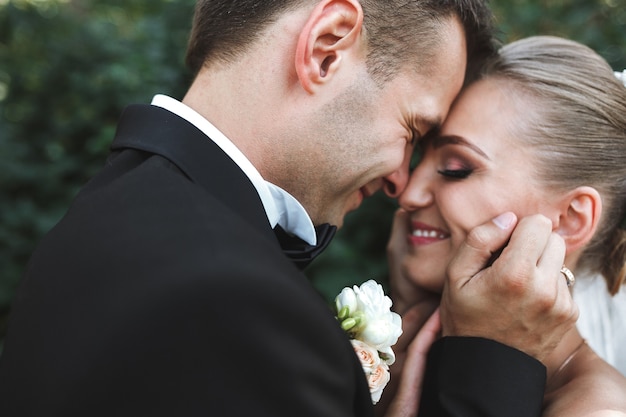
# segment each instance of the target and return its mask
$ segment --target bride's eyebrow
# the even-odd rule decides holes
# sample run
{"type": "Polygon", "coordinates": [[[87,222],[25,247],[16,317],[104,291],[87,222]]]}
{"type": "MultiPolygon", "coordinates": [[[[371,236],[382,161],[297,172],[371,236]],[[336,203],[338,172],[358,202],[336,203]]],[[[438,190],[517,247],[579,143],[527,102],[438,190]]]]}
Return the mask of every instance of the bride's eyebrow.
{"type": "Polygon", "coordinates": [[[490,160],[486,153],[482,151],[479,147],[460,136],[454,135],[439,135],[432,138],[431,145],[436,149],[446,145],[457,145],[464,146],[469,148],[486,159],[490,160]]]}

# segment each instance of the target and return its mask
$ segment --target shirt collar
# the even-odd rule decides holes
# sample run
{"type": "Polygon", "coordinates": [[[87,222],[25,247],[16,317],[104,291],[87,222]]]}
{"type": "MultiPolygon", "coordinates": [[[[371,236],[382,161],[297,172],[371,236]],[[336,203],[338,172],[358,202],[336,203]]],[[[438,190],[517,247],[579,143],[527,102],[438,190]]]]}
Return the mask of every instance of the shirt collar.
{"type": "Polygon", "coordinates": [[[264,180],[258,171],[244,154],[217,128],[201,115],[183,103],[166,95],[159,94],[154,96],[151,104],[165,109],[183,118],[193,124],[214,142],[237,164],[250,180],[257,191],[264,207],[271,227],[273,228],[278,224],[285,230],[297,236],[312,246],[317,244],[317,238],[314,226],[304,207],[289,193],[276,185],[264,180]]]}

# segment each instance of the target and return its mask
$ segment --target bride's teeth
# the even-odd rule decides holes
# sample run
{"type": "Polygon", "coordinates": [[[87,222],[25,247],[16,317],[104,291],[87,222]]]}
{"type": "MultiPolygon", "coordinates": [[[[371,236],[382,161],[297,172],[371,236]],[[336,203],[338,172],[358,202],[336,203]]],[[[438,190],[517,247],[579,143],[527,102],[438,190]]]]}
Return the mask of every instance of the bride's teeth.
{"type": "Polygon", "coordinates": [[[445,235],[443,233],[439,233],[435,231],[431,231],[419,230],[419,229],[413,231],[413,235],[416,237],[425,237],[434,238],[445,239],[445,235]]]}

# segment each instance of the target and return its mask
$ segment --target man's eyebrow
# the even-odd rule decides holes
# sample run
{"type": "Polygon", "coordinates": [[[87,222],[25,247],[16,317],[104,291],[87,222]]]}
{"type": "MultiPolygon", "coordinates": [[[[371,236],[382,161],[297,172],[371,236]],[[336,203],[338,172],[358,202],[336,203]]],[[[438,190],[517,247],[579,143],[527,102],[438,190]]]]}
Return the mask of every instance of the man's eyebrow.
{"type": "Polygon", "coordinates": [[[477,146],[466,139],[460,136],[454,135],[437,135],[432,138],[431,143],[434,148],[439,148],[445,145],[457,145],[464,146],[469,148],[486,159],[491,160],[484,151],[477,146]]]}

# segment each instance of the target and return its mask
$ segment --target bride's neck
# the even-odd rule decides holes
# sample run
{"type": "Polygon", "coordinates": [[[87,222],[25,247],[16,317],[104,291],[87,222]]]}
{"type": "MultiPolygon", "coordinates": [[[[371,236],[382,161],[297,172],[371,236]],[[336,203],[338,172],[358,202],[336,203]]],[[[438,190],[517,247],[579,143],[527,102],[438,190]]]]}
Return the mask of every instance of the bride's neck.
{"type": "Polygon", "coordinates": [[[567,332],[553,352],[544,362],[547,369],[547,379],[546,390],[549,392],[558,388],[563,382],[563,375],[572,364],[576,357],[584,347],[585,342],[575,326],[567,332]]]}

